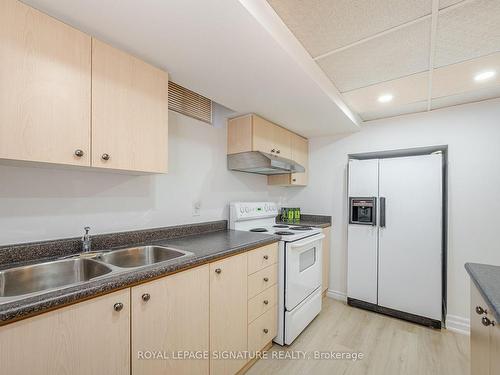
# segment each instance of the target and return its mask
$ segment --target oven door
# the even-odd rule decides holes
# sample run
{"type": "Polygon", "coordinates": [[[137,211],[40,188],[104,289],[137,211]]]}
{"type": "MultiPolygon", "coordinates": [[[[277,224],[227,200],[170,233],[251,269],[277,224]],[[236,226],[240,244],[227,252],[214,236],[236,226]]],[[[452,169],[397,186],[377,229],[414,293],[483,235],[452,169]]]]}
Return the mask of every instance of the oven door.
{"type": "Polygon", "coordinates": [[[285,260],[286,264],[285,277],[285,309],[290,312],[305,299],[315,290],[322,285],[322,240],[325,236],[321,233],[298,241],[285,243],[285,260]]]}

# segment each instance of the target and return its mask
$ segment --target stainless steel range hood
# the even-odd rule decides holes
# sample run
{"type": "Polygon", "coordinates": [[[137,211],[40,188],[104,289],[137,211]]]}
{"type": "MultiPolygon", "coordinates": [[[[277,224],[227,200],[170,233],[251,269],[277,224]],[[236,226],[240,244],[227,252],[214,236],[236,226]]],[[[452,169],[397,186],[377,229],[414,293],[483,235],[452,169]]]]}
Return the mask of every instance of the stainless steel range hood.
{"type": "Polygon", "coordinates": [[[251,151],[227,155],[228,169],[238,171],[266,175],[274,175],[294,173],[301,172],[305,172],[305,168],[294,161],[274,155],[256,151],[251,151]]]}

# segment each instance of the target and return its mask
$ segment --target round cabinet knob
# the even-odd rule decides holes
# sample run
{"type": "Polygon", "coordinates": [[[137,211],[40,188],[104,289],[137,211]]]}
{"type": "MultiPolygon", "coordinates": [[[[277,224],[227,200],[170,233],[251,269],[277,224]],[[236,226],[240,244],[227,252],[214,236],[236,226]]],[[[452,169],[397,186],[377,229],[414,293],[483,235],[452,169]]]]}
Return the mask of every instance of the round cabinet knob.
{"type": "Polygon", "coordinates": [[[487,311],[480,306],[476,306],[475,310],[477,314],[481,315],[487,313],[487,311]]]}
{"type": "Polygon", "coordinates": [[[267,277],[265,277],[263,278],[264,282],[268,282],[269,280],[269,278],[267,277]]]}
{"type": "Polygon", "coordinates": [[[142,295],[142,299],[144,302],[148,302],[149,301],[151,296],[149,295],[151,294],[146,293],[142,295]]]}
{"type": "Polygon", "coordinates": [[[79,149],[77,149],[76,151],[75,149],[74,155],[77,157],[83,157],[84,155],[84,154],[83,150],[79,149]]]}
{"type": "Polygon", "coordinates": [[[267,255],[265,255],[263,256],[264,260],[268,260],[269,258],[269,256],[267,255]]]}
{"type": "Polygon", "coordinates": [[[264,300],[263,303],[266,305],[268,305],[269,301],[268,300],[264,300]]]}
{"type": "Polygon", "coordinates": [[[104,153],[101,157],[102,159],[106,161],[110,159],[110,155],[106,153],[104,153]]]}
{"type": "Polygon", "coordinates": [[[263,331],[266,335],[269,331],[267,328],[264,328],[263,331]]]}
{"type": "Polygon", "coordinates": [[[276,153],[279,154],[280,154],[280,150],[277,150],[276,153]]]}
{"type": "Polygon", "coordinates": [[[482,324],[485,326],[490,326],[490,325],[494,326],[495,324],[495,322],[491,320],[486,317],[483,317],[482,320],[482,324]]]}
{"type": "Polygon", "coordinates": [[[118,312],[122,310],[124,306],[123,303],[119,302],[117,303],[115,303],[114,306],[114,310],[118,312]]]}
{"type": "Polygon", "coordinates": [[[272,148],[271,153],[275,153],[276,151],[277,150],[273,149],[272,148]]]}
{"type": "Polygon", "coordinates": [[[223,271],[219,268],[218,268],[214,270],[216,271],[215,272],[218,274],[219,274],[223,271]]]}
{"type": "Polygon", "coordinates": [[[293,177],[292,182],[296,182],[296,179],[294,178],[293,177]]]}

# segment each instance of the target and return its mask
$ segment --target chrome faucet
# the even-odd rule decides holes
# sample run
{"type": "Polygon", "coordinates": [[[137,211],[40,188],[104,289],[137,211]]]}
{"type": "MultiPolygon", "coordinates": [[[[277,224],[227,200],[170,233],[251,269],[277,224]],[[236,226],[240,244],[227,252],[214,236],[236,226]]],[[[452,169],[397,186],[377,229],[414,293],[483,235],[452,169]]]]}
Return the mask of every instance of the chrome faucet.
{"type": "Polygon", "coordinates": [[[83,237],[82,238],[82,251],[85,252],[90,252],[91,250],[91,240],[92,242],[90,235],[89,236],[90,227],[84,227],[85,233],[83,237]]]}

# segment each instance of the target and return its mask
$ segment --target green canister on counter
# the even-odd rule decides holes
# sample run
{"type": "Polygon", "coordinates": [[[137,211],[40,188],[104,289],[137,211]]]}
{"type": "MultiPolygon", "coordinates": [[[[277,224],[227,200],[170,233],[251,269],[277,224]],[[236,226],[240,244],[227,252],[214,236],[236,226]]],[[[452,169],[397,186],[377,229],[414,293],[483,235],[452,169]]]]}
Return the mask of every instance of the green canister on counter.
{"type": "Polygon", "coordinates": [[[294,220],[293,220],[295,223],[299,223],[300,221],[300,208],[294,208],[294,220]]]}

